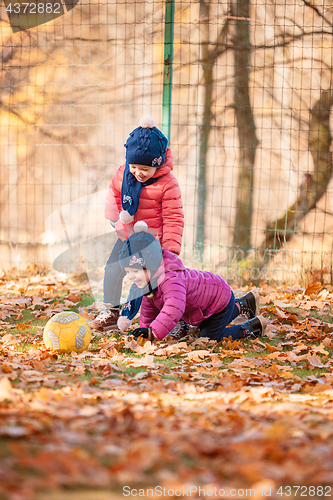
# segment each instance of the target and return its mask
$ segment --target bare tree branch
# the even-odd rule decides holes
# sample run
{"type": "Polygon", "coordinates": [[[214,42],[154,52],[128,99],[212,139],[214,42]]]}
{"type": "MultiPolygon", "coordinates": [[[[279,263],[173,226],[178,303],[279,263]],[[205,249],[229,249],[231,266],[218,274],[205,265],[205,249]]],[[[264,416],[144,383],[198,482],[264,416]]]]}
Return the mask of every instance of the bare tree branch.
{"type": "Polygon", "coordinates": [[[311,3],[307,0],[302,0],[305,5],[310,8],[318,14],[318,16],[322,18],[327,23],[331,26],[333,26],[331,22],[325,17],[323,13],[320,12],[317,6],[311,3]]]}

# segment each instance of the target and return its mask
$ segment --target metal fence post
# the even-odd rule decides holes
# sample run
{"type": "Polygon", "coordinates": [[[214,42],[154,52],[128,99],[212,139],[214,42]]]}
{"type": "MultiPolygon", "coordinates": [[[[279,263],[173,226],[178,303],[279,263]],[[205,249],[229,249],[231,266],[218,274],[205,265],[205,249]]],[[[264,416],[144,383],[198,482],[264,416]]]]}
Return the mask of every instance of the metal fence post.
{"type": "Polygon", "coordinates": [[[165,9],[165,24],[164,47],[164,60],[163,83],[162,113],[162,131],[170,142],[171,118],[172,83],[173,55],[174,18],[174,0],[166,0],[165,9]]]}

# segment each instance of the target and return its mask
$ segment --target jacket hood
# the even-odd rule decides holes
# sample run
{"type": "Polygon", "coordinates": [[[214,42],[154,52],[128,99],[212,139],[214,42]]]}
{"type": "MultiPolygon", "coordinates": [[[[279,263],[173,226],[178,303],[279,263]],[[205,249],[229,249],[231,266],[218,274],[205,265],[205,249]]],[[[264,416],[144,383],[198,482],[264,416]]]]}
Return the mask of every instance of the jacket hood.
{"type": "Polygon", "coordinates": [[[158,269],[152,278],[158,278],[158,284],[160,284],[164,279],[166,275],[170,275],[170,273],[184,270],[185,266],[178,256],[166,249],[162,249],[162,261],[158,269]]]}

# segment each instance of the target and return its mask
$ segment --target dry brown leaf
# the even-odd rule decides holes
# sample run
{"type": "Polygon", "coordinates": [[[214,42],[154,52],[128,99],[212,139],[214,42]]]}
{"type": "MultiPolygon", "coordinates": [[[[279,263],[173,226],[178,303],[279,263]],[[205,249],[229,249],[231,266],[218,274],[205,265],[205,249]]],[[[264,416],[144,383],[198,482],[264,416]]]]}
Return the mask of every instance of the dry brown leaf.
{"type": "Polygon", "coordinates": [[[148,341],[145,342],[143,346],[143,350],[142,353],[150,354],[153,353],[157,350],[157,348],[155,344],[152,344],[152,342],[148,340],[148,341]]]}
{"type": "Polygon", "coordinates": [[[332,348],[332,339],[328,337],[326,337],[322,342],[322,343],[324,346],[324,347],[328,348],[332,348]]]}
{"type": "Polygon", "coordinates": [[[2,377],[0,380],[0,401],[9,400],[11,400],[13,397],[13,393],[12,386],[8,378],[6,377],[2,377]]]}
{"type": "Polygon", "coordinates": [[[274,300],[274,305],[281,309],[287,308],[292,306],[293,305],[288,302],[285,302],[281,300],[274,300]]]}
{"type": "Polygon", "coordinates": [[[144,352],[144,347],[140,346],[137,342],[136,340],[132,340],[128,341],[126,340],[124,344],[124,347],[131,350],[137,354],[143,354],[144,352]]]}
{"type": "Polygon", "coordinates": [[[17,344],[20,342],[19,339],[15,336],[11,334],[7,334],[3,336],[0,339],[5,345],[12,345],[17,344]]]}
{"type": "Polygon", "coordinates": [[[242,357],[244,358],[236,359],[230,363],[229,362],[228,368],[253,368],[261,365],[262,361],[256,358],[246,358],[242,357]]]}
{"type": "Polygon", "coordinates": [[[323,343],[322,343],[318,346],[312,346],[312,351],[316,353],[324,354],[325,355],[329,355],[329,353],[326,349],[325,351],[325,347],[323,343]]]}
{"type": "Polygon", "coordinates": [[[279,307],[275,306],[275,312],[277,316],[283,319],[284,319],[288,318],[287,314],[284,313],[279,307]]]}
{"type": "Polygon", "coordinates": [[[271,344],[265,343],[265,346],[267,350],[271,353],[275,352],[276,351],[277,351],[276,347],[274,346],[269,345],[271,344]]]}
{"type": "Polygon", "coordinates": [[[67,299],[73,303],[76,303],[82,300],[82,298],[78,295],[74,293],[72,293],[67,296],[67,299]]]}
{"type": "Polygon", "coordinates": [[[315,294],[322,290],[323,286],[321,282],[319,281],[316,282],[307,286],[305,292],[304,290],[304,295],[308,295],[315,294]]]}
{"type": "Polygon", "coordinates": [[[152,368],[158,367],[154,361],[154,357],[155,356],[146,354],[144,357],[144,358],[139,359],[135,358],[127,358],[127,364],[133,366],[143,366],[154,367],[152,368]]]}
{"type": "Polygon", "coordinates": [[[321,361],[319,357],[315,354],[311,355],[309,352],[307,355],[307,358],[311,366],[318,368],[322,368],[325,366],[321,361]]]}
{"type": "Polygon", "coordinates": [[[185,357],[187,357],[192,361],[201,361],[206,357],[212,356],[212,352],[207,350],[195,350],[182,355],[185,357]]]}
{"type": "Polygon", "coordinates": [[[286,353],[286,360],[292,363],[297,363],[308,359],[308,354],[301,355],[297,356],[294,351],[289,351],[286,353]]]}

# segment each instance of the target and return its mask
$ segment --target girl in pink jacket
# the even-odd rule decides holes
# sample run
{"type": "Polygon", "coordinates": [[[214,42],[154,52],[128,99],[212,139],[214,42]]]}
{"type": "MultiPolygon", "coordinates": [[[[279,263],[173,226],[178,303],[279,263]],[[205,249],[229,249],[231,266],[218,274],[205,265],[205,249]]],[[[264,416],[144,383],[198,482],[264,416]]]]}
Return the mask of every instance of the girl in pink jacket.
{"type": "Polygon", "coordinates": [[[118,255],[123,243],[133,232],[133,227],[136,221],[142,220],[149,224],[150,230],[159,240],[162,247],[178,255],[180,250],[184,225],[184,215],[180,189],[177,181],[172,172],[173,167],[172,156],[167,139],[160,130],[155,127],[153,117],[142,117],[139,127],[132,131],[125,145],[126,149],[126,163],[118,169],[110,184],[105,206],[105,216],[115,228],[118,236],[117,240],[105,267],[104,283],[103,287],[104,295],[104,307],[94,321],[90,322],[92,327],[106,332],[117,326],[122,285],[125,274],[119,263],[118,255]]]}
{"type": "Polygon", "coordinates": [[[198,326],[202,337],[208,337],[219,342],[224,337],[230,336],[234,339],[247,338],[255,338],[264,333],[267,323],[264,317],[258,314],[259,295],[256,291],[252,291],[240,298],[236,299],[229,285],[219,276],[210,272],[193,270],[185,267],[179,258],[168,250],[162,249],[157,240],[150,234],[146,232],[143,224],[137,224],[135,228],[136,232],[125,241],[119,254],[119,261],[132,283],[129,299],[124,308],[118,323],[119,330],[126,331],[130,327],[132,315],[129,309],[136,299],[141,300],[140,327],[133,332],[135,337],[142,335],[147,338],[161,340],[169,334],[181,318],[187,323],[198,326]],[[243,324],[226,328],[240,314],[246,315],[249,319],[243,324]]]}

